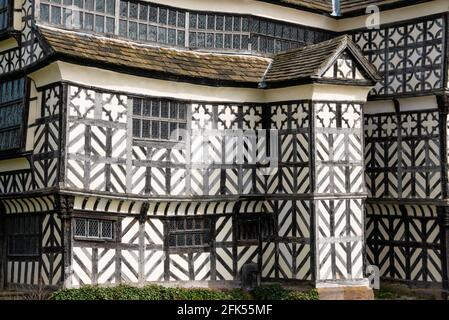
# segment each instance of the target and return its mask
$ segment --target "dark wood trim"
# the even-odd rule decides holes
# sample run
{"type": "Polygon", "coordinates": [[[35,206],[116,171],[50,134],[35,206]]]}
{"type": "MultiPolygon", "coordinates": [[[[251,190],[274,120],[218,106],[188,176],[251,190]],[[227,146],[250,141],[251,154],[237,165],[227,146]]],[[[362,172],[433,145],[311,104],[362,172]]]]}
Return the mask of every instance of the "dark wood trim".
{"type": "Polygon", "coordinates": [[[0,202],[0,291],[6,286],[7,264],[7,254],[6,240],[7,234],[6,230],[7,230],[5,209],[3,204],[4,203],[0,202]]]}

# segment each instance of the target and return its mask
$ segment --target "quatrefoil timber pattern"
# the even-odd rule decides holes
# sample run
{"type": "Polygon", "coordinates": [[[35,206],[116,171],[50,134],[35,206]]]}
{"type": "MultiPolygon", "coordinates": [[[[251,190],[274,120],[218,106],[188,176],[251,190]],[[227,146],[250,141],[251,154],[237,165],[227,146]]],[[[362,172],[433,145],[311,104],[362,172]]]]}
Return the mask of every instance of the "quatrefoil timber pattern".
{"type": "Polygon", "coordinates": [[[382,77],[372,92],[372,96],[391,96],[429,92],[444,88],[448,84],[444,84],[444,68],[443,57],[445,16],[423,18],[418,21],[406,22],[371,30],[362,30],[354,32],[353,39],[362,50],[367,59],[376,67],[382,77]]]}

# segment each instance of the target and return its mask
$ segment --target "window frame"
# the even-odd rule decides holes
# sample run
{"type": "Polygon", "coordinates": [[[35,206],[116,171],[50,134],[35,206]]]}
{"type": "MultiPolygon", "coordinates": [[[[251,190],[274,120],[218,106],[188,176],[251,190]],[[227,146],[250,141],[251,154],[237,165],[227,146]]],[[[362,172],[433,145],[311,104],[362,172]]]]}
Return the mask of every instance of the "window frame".
{"type": "Polygon", "coordinates": [[[38,10],[39,10],[37,18],[41,23],[61,27],[88,32],[93,32],[108,35],[115,35],[117,19],[116,18],[116,3],[114,3],[114,14],[109,13],[107,9],[108,8],[107,4],[108,0],[103,0],[103,11],[97,11],[97,0],[91,0],[93,8],[91,9],[86,7],[84,0],[82,0],[82,7],[77,7],[77,10],[71,10],[77,5],[73,4],[75,0],[71,0],[71,4],[67,4],[62,1],[60,3],[56,3],[49,0],[44,0],[39,2],[38,10]],[[53,22],[52,12],[55,8],[60,9],[59,18],[59,22],[53,22]],[[48,20],[42,20],[41,9],[45,5],[48,9],[48,20]],[[103,20],[102,29],[104,31],[97,31],[97,20],[99,16],[103,20]],[[92,28],[86,28],[87,15],[92,16],[92,28]],[[107,27],[108,19],[113,22],[113,26],[112,31],[107,31],[107,27]],[[79,13],[80,19],[78,22],[74,22],[73,11],[79,13]],[[71,16],[69,25],[65,23],[65,15],[67,11],[71,12],[67,13],[71,16]]]}
{"type": "Polygon", "coordinates": [[[30,99],[30,90],[31,82],[29,78],[25,76],[18,76],[20,77],[15,77],[3,82],[0,80],[0,84],[7,82],[15,81],[22,78],[24,79],[24,94],[22,98],[21,98],[3,103],[0,103],[0,109],[6,107],[15,105],[21,102],[22,106],[22,117],[20,125],[13,126],[1,129],[0,130],[0,134],[5,131],[11,130],[13,128],[19,128],[19,142],[17,146],[13,148],[4,150],[0,148],[0,159],[12,155],[25,151],[27,135],[28,125],[28,118],[30,99]]]}
{"type": "Polygon", "coordinates": [[[28,258],[32,257],[36,258],[41,255],[41,224],[42,222],[40,214],[30,213],[24,213],[22,214],[10,215],[6,217],[7,221],[6,248],[6,256],[14,258],[28,258]],[[29,242],[31,239],[35,242],[34,245],[34,252],[20,252],[18,253],[11,249],[11,243],[17,243],[17,239],[23,240],[23,244],[26,238],[29,242]],[[35,226],[35,230],[31,230],[34,232],[23,232],[15,230],[12,233],[11,229],[17,227],[17,224],[22,224],[15,219],[25,219],[24,225],[30,226],[28,219],[34,219],[35,226]],[[16,224],[13,228],[12,223],[16,224]]]}
{"type": "Polygon", "coordinates": [[[162,138],[161,123],[164,122],[169,126],[173,123],[177,125],[177,129],[179,130],[181,124],[184,125],[184,130],[189,131],[189,116],[190,118],[189,108],[190,102],[182,100],[148,96],[144,97],[140,96],[129,96],[132,100],[132,133],[133,141],[158,143],[167,144],[185,144],[187,139],[182,139],[172,140],[170,139],[171,131],[168,126],[168,137],[167,139],[162,138]],[[178,104],[178,116],[174,119],[170,117],[170,110],[167,111],[167,117],[161,117],[162,102],[168,103],[171,109],[172,102],[178,104]],[[144,116],[144,109],[145,101],[151,101],[151,113],[153,106],[153,101],[157,101],[159,105],[159,116],[144,116]],[[159,133],[158,138],[152,137],[152,127],[154,121],[159,123],[158,131],[159,133]],[[144,137],[144,121],[147,121],[151,123],[150,133],[148,137],[144,137]],[[184,106],[184,119],[179,118],[179,106],[184,106]],[[140,114],[135,114],[136,107],[135,103],[138,99],[140,102],[140,114]],[[135,135],[135,124],[137,120],[139,123],[139,135],[135,135]]]}
{"type": "Polygon", "coordinates": [[[95,218],[79,216],[74,217],[72,226],[73,238],[76,241],[84,241],[107,242],[114,242],[116,239],[115,230],[116,232],[116,221],[111,219],[95,218]],[[89,235],[89,230],[90,222],[98,222],[98,236],[93,236],[89,235]],[[111,237],[106,237],[102,236],[103,224],[106,223],[111,223],[111,237]],[[77,221],[79,221],[82,220],[85,222],[85,235],[77,235],[77,221]]]}
{"type": "Polygon", "coordinates": [[[211,217],[201,216],[174,216],[166,219],[166,228],[167,232],[165,234],[168,250],[171,252],[184,252],[192,250],[196,252],[203,250],[204,251],[210,250],[214,240],[212,239],[214,222],[211,217]],[[187,244],[187,236],[194,236],[201,233],[201,240],[202,244],[187,244]],[[202,228],[186,229],[187,221],[192,221],[192,225],[196,226],[196,220],[202,220],[202,228]],[[184,245],[178,245],[178,236],[184,235],[184,245]],[[184,229],[179,228],[179,221],[183,221],[184,229]],[[173,236],[175,237],[175,245],[170,244],[173,236]],[[171,224],[175,224],[175,229],[171,229],[171,224]]]}
{"type": "Polygon", "coordinates": [[[0,28],[0,34],[7,33],[13,29],[14,9],[14,1],[12,0],[6,0],[4,1],[8,4],[2,9],[0,9],[0,14],[6,12],[7,16],[7,20],[6,25],[4,28],[0,28]]]}
{"type": "Polygon", "coordinates": [[[254,244],[266,240],[274,238],[276,235],[276,215],[269,213],[253,213],[249,214],[238,214],[233,217],[233,224],[235,227],[235,239],[237,243],[242,244],[254,244]],[[252,223],[256,224],[255,228],[256,238],[241,238],[242,230],[246,227],[252,223]],[[271,234],[267,234],[271,230],[266,230],[270,227],[270,223],[273,229],[271,234]]]}

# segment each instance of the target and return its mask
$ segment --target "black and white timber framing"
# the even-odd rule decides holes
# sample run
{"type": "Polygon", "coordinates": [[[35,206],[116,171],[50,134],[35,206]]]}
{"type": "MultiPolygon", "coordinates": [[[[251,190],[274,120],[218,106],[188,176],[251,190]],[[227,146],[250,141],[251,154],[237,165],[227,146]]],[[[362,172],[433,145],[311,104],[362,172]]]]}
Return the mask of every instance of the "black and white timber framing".
{"type": "MultiPolygon", "coordinates": [[[[238,99],[238,94],[223,101],[173,96],[137,93],[124,84],[122,88],[70,80],[44,81],[46,67],[58,60],[40,33],[39,27],[66,28],[43,17],[42,9],[52,4],[46,0],[22,0],[20,22],[0,31],[0,84],[22,77],[27,80],[26,97],[23,107],[24,120],[19,149],[0,151],[0,288],[75,287],[87,284],[110,285],[121,283],[207,283],[213,285],[239,284],[242,279],[242,267],[250,263],[256,265],[264,281],[302,281],[320,285],[365,283],[367,265],[378,265],[382,278],[403,281],[411,285],[439,288],[448,295],[449,289],[449,238],[448,133],[449,85],[448,12],[384,23],[378,29],[354,28],[348,33],[367,59],[363,65],[347,49],[334,59],[334,63],[320,77],[321,85],[358,90],[372,80],[366,70],[370,62],[382,76],[369,94],[368,99],[332,99],[332,93],[315,99],[300,97],[264,102],[238,99]],[[181,143],[140,138],[133,134],[133,106],[138,99],[143,101],[160,99],[186,106],[186,128],[191,134],[181,143]],[[112,238],[77,237],[75,226],[77,219],[112,222],[112,238]],[[278,148],[271,156],[277,163],[266,176],[267,166],[253,163],[265,155],[273,138],[256,130],[275,129],[278,148]],[[255,132],[254,136],[227,138],[224,132],[237,129],[255,132]],[[203,151],[211,157],[211,163],[202,163],[203,151]],[[178,223],[186,228],[185,234],[179,232],[178,223]],[[21,244],[32,237],[39,241],[21,244]],[[15,46],[4,45],[7,41],[15,41],[15,46]],[[193,236],[180,241],[189,231],[193,236]],[[10,27],[21,25],[20,31],[10,27]]],[[[204,32],[188,18],[182,28],[178,20],[172,28],[178,35],[190,30],[197,43],[179,37],[175,47],[256,55],[269,54],[331,39],[341,34],[314,27],[248,15],[233,15],[228,12],[223,17],[240,23],[231,30],[213,28],[214,48],[198,42],[204,32]],[[227,32],[240,39],[239,45],[227,49],[215,41],[227,32]]],[[[113,36],[133,43],[133,14],[129,10],[126,18],[119,16],[120,1],[114,1],[117,14],[113,36]],[[122,17],[127,24],[126,37],[118,28],[122,17]]],[[[182,21],[181,11],[201,24],[199,11],[167,7],[182,21]]],[[[193,86],[199,84],[180,77],[179,82],[193,86]]],[[[168,36],[157,44],[171,47],[168,36]]],[[[208,12],[205,16],[218,20],[219,13],[208,12]]],[[[166,27],[162,22],[157,22],[157,31],[166,27]]],[[[103,68],[89,62],[89,68],[103,68]]],[[[107,31],[96,31],[103,37],[107,31]]]]}

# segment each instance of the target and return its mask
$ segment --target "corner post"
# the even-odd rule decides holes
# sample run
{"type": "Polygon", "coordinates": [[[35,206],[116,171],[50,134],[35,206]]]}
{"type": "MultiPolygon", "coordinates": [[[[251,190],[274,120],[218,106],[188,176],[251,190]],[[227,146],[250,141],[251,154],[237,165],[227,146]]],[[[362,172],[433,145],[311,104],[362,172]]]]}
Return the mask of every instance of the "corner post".
{"type": "MultiPolygon", "coordinates": [[[[448,148],[448,126],[449,96],[445,94],[437,96],[437,101],[439,112],[440,149],[441,169],[441,177],[442,199],[447,202],[449,200],[448,179],[448,155],[449,157],[448,148]]],[[[445,205],[438,207],[438,218],[440,229],[441,264],[442,268],[442,295],[443,299],[448,299],[449,295],[449,204],[445,204],[445,205]]]]}
{"type": "Polygon", "coordinates": [[[55,202],[56,211],[62,223],[62,235],[63,243],[62,241],[63,261],[63,288],[70,288],[71,286],[72,267],[71,263],[72,257],[72,249],[73,245],[72,240],[72,221],[73,217],[74,197],[72,196],[58,194],[55,198],[55,202]]]}

